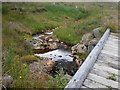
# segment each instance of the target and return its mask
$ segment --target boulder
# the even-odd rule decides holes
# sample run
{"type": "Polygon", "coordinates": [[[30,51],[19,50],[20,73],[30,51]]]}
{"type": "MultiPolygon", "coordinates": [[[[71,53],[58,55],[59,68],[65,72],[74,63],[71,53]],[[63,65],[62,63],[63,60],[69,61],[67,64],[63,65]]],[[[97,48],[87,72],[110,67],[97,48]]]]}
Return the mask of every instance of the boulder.
{"type": "Polygon", "coordinates": [[[95,46],[98,42],[99,40],[96,38],[95,38],[91,40],[90,39],[89,44],[90,44],[95,46]]]}
{"type": "Polygon", "coordinates": [[[54,70],[56,71],[57,70],[63,70],[64,73],[68,73],[67,74],[72,76],[76,73],[77,69],[77,65],[75,61],[71,62],[57,61],[57,62],[56,66],[54,70]]]}
{"type": "Polygon", "coordinates": [[[79,44],[79,43],[75,45],[70,49],[73,51],[74,51],[79,44]]]}
{"type": "Polygon", "coordinates": [[[98,39],[96,38],[93,39],[88,42],[88,47],[87,52],[90,53],[97,43],[98,41],[98,39]]]}
{"type": "Polygon", "coordinates": [[[51,68],[55,66],[54,65],[56,64],[56,61],[49,60],[47,63],[47,67],[51,68]]]}
{"type": "Polygon", "coordinates": [[[4,77],[3,76],[2,83],[5,87],[9,87],[10,85],[11,83],[12,85],[13,79],[10,75],[8,75],[4,77]]]}
{"type": "Polygon", "coordinates": [[[93,30],[93,34],[95,38],[99,37],[100,35],[99,29],[101,28],[97,28],[93,30]]]}
{"type": "Polygon", "coordinates": [[[82,43],[86,45],[88,45],[88,43],[92,38],[93,40],[93,34],[89,33],[85,34],[84,34],[81,40],[81,44],[82,43]]]}
{"type": "Polygon", "coordinates": [[[82,53],[86,53],[87,49],[85,45],[83,44],[79,44],[76,49],[77,51],[77,53],[82,54],[82,53]]]}
{"type": "Polygon", "coordinates": [[[89,33],[87,33],[83,35],[82,40],[83,41],[85,41],[87,39],[92,39],[93,38],[93,34],[89,33]]]}

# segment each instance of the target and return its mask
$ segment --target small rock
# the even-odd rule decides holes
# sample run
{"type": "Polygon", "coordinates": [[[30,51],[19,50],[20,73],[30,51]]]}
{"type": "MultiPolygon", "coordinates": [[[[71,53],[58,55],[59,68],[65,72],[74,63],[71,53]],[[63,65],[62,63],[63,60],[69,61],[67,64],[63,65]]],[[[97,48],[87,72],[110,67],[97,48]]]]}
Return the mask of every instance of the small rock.
{"type": "Polygon", "coordinates": [[[54,40],[52,39],[47,40],[51,42],[54,40]]]}
{"type": "Polygon", "coordinates": [[[56,39],[55,42],[59,42],[59,39],[56,39]]]}
{"type": "Polygon", "coordinates": [[[66,16],[65,19],[69,19],[70,18],[66,16]]]}
{"type": "Polygon", "coordinates": [[[66,45],[64,45],[64,49],[68,49],[68,46],[66,45]]]}
{"type": "Polygon", "coordinates": [[[58,57],[62,57],[60,54],[58,57]]]}
{"type": "Polygon", "coordinates": [[[42,11],[47,12],[47,10],[43,7],[38,7],[35,9],[39,12],[44,12],[42,11]]]}
{"type": "Polygon", "coordinates": [[[5,87],[9,87],[10,85],[11,83],[12,85],[13,79],[10,75],[6,75],[8,76],[3,77],[2,83],[5,87]]]}
{"type": "MultiPolygon", "coordinates": [[[[68,56],[73,57],[75,56],[72,54],[68,56]]],[[[66,54],[66,56],[67,56],[67,55],[66,54]]]]}
{"type": "Polygon", "coordinates": [[[53,44],[50,44],[49,49],[53,50],[58,48],[58,46],[53,44]]]}
{"type": "Polygon", "coordinates": [[[46,36],[44,35],[40,35],[39,38],[46,36]]]}
{"type": "Polygon", "coordinates": [[[33,49],[37,50],[42,49],[40,47],[36,47],[33,49]]]}
{"type": "Polygon", "coordinates": [[[64,42],[61,42],[61,44],[64,44],[64,42]]]}

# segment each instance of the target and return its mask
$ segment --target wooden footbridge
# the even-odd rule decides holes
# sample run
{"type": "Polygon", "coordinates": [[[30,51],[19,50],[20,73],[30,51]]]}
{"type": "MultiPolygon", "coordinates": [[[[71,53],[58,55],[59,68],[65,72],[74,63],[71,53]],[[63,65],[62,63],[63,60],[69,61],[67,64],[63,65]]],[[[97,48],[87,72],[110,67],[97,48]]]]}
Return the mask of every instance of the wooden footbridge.
{"type": "Polygon", "coordinates": [[[98,88],[114,88],[118,89],[119,83],[120,82],[119,79],[120,75],[118,75],[119,69],[120,71],[120,66],[117,64],[120,62],[118,54],[118,44],[120,41],[118,38],[118,34],[114,33],[110,33],[110,31],[108,28],[100,40],[88,56],[84,62],[73,77],[65,88],[65,89],[72,88],[87,88],[91,89],[98,88]]]}

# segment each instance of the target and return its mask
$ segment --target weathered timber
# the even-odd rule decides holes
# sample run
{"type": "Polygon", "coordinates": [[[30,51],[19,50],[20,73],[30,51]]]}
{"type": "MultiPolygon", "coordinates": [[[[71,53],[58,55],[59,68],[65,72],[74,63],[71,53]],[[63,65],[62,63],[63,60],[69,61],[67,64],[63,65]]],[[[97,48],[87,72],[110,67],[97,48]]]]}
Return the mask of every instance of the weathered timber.
{"type": "Polygon", "coordinates": [[[106,86],[111,86],[113,88],[118,88],[118,82],[108,79],[104,78],[105,77],[98,76],[95,74],[89,73],[88,77],[86,78],[89,79],[102,84],[106,86]]]}
{"type": "Polygon", "coordinates": [[[98,55],[100,54],[101,50],[102,49],[105,42],[108,38],[110,32],[110,28],[109,30],[108,28],[102,37],[94,48],[88,56],[84,62],[73,77],[65,88],[65,89],[70,88],[80,88],[81,87],[83,82],[89,73],[94,64],[97,59],[98,55]]]}
{"type": "Polygon", "coordinates": [[[87,78],[83,84],[84,85],[87,87],[92,88],[108,88],[106,86],[92,80],[88,79],[87,78]]]}

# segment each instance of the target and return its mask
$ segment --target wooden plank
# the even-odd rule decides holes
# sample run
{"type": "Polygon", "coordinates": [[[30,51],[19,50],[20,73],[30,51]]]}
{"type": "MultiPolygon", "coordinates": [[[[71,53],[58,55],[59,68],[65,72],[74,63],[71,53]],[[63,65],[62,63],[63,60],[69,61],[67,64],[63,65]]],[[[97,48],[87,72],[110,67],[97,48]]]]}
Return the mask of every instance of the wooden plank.
{"type": "Polygon", "coordinates": [[[120,70],[120,65],[118,65],[118,62],[113,60],[108,60],[110,59],[106,60],[103,60],[99,59],[98,58],[97,63],[103,63],[107,65],[108,65],[113,68],[118,69],[120,70]]]}
{"type": "Polygon", "coordinates": [[[114,47],[112,48],[118,48],[118,44],[115,44],[107,42],[106,43],[105,45],[109,45],[114,47]]]}
{"type": "Polygon", "coordinates": [[[82,86],[80,87],[82,88],[86,88],[88,87],[82,86]]]}
{"type": "Polygon", "coordinates": [[[103,60],[104,63],[116,65],[117,66],[118,65],[118,61],[111,59],[108,58],[104,59],[99,59],[98,57],[98,61],[102,62],[103,60]]]}
{"type": "Polygon", "coordinates": [[[109,43],[110,45],[110,43],[117,46],[119,42],[117,41],[109,40],[105,43],[109,43]]]}
{"type": "Polygon", "coordinates": [[[84,83],[83,84],[83,85],[88,87],[91,88],[108,88],[106,86],[92,80],[88,79],[86,79],[84,83]]]}
{"type": "Polygon", "coordinates": [[[119,37],[117,36],[110,35],[109,38],[119,39],[119,37]]]}
{"type": "Polygon", "coordinates": [[[108,38],[110,30],[111,29],[107,29],[103,36],[102,37],[94,48],[90,53],[84,62],[75,74],[68,84],[65,88],[80,88],[81,87],[83,82],[87,76],[94,64],[98,56],[101,51],[101,49],[102,49],[105,42],[108,38]]]}
{"type": "Polygon", "coordinates": [[[115,33],[111,32],[110,35],[118,36],[119,34],[120,33],[115,33]]]}
{"type": "Polygon", "coordinates": [[[114,57],[104,53],[100,53],[99,57],[98,58],[98,59],[103,60],[108,60],[113,61],[113,60],[117,62],[119,62],[120,61],[118,57],[114,57]]]}
{"type": "Polygon", "coordinates": [[[119,75],[118,72],[119,70],[106,66],[102,65],[104,64],[100,65],[96,63],[95,63],[93,68],[94,68],[105,71],[109,73],[116,74],[114,75],[119,75]]]}
{"type": "Polygon", "coordinates": [[[107,50],[107,51],[111,50],[118,53],[118,49],[117,49],[113,47],[114,48],[106,47],[104,46],[103,50],[107,50]]]}
{"type": "Polygon", "coordinates": [[[118,43],[114,43],[110,41],[107,41],[106,44],[112,45],[116,47],[118,47],[118,43]]]}
{"type": "Polygon", "coordinates": [[[118,44],[117,47],[114,46],[110,44],[106,44],[105,43],[104,48],[108,47],[114,49],[118,51],[119,49],[118,48],[118,44]]]}
{"type": "Polygon", "coordinates": [[[102,84],[106,86],[111,86],[113,88],[118,88],[118,82],[116,82],[112,80],[107,79],[103,77],[95,75],[96,74],[89,73],[88,77],[86,78],[94,81],[95,81],[102,84]]]}
{"type": "MultiPolygon", "coordinates": [[[[91,88],[89,88],[83,85],[84,86],[80,86],[82,87],[77,89],[79,90],[94,90],[91,88]]],[[[70,89],[73,90],[73,88],[70,89]]],[[[68,89],[67,88],[67,90],[68,90],[68,89]]],[[[75,90],[76,90],[76,89],[75,88],[75,90]]]]}
{"type": "Polygon", "coordinates": [[[119,37],[119,34],[117,33],[112,34],[111,32],[110,36],[119,37]]]}
{"type": "Polygon", "coordinates": [[[120,38],[118,36],[110,35],[109,37],[117,39],[120,38]]]}
{"type": "MultiPolygon", "coordinates": [[[[92,74],[96,74],[96,75],[106,78],[110,78],[108,77],[113,76],[113,74],[107,72],[99,69],[93,68],[91,71],[92,74]]],[[[117,80],[114,80],[118,82],[119,80],[117,74],[116,76],[113,77],[117,80]]]]}
{"type": "Polygon", "coordinates": [[[117,50],[113,50],[109,48],[105,48],[100,52],[109,52],[111,56],[111,54],[112,54],[116,56],[118,56],[118,50],[116,51],[117,50]]]}
{"type": "Polygon", "coordinates": [[[116,43],[120,42],[118,39],[110,38],[109,37],[107,42],[112,42],[116,43]]]}
{"type": "Polygon", "coordinates": [[[114,57],[118,57],[119,59],[120,55],[119,57],[118,54],[111,52],[103,50],[102,49],[101,53],[109,55],[114,57]]]}
{"type": "Polygon", "coordinates": [[[120,40],[118,39],[113,38],[109,37],[108,40],[111,41],[118,42],[116,43],[120,42],[120,40]]]}

